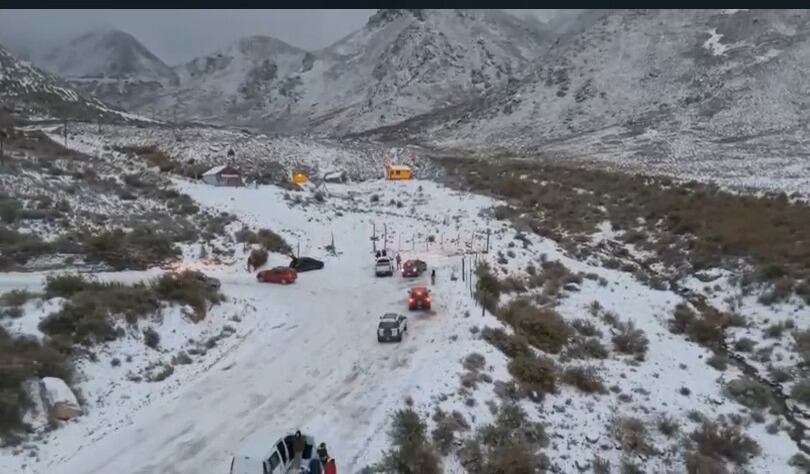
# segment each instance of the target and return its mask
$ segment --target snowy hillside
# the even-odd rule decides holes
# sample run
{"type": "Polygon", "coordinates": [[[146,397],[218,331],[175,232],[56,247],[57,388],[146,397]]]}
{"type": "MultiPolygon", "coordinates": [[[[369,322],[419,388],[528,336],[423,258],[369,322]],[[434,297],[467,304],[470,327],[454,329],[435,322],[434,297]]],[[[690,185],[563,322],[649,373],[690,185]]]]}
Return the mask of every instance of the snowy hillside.
{"type": "Polygon", "coordinates": [[[518,77],[547,45],[549,35],[536,25],[498,11],[462,10],[380,10],[363,28],[325,49],[309,53],[272,38],[259,36],[245,38],[219,52],[197,59],[177,68],[181,83],[177,89],[161,96],[157,105],[164,115],[177,113],[184,118],[251,125],[277,130],[316,130],[329,134],[361,130],[396,122],[437,107],[459,102],[470,94],[475,94],[518,77]]]}
{"type": "Polygon", "coordinates": [[[0,98],[5,111],[21,114],[28,118],[32,116],[71,116],[76,117],[95,118],[107,109],[99,101],[82,96],[61,80],[34,67],[31,63],[17,59],[0,45],[0,98]]]}
{"type": "Polygon", "coordinates": [[[142,102],[147,97],[154,97],[165,85],[176,84],[177,78],[175,72],[152,53],[130,34],[118,30],[101,29],[88,32],[37,56],[32,59],[40,67],[67,80],[76,88],[86,94],[94,96],[110,103],[131,106],[142,102]]]}
{"type": "MultiPolygon", "coordinates": [[[[520,82],[494,92],[477,101],[427,115],[385,132],[388,138],[415,136],[435,145],[464,148],[501,148],[529,156],[540,154],[574,160],[588,160],[619,167],[627,165],[649,173],[677,175],[679,171],[710,162],[721,156],[738,164],[780,159],[799,164],[807,149],[806,110],[808,103],[809,16],[805,11],[632,10],[607,12],[579,33],[562,39],[538,60],[538,67],[520,82]]],[[[792,174],[807,172],[793,168],[792,174]]]]}
{"type": "MultiPolygon", "coordinates": [[[[121,337],[95,345],[91,356],[78,355],[75,387],[83,396],[83,414],[50,430],[38,418],[31,442],[0,450],[0,470],[20,473],[185,472],[226,472],[233,452],[260,455],[279,437],[298,428],[327,443],[342,472],[356,473],[382,459],[394,411],[410,404],[424,420],[433,446],[442,446],[442,473],[502,472],[476,469],[476,463],[518,462],[558,472],[575,472],[607,465],[637,472],[687,472],[700,464],[721,473],[740,468],[763,474],[798,472],[804,427],[810,424],[810,398],[802,394],[807,382],[797,369],[798,351],[781,333],[790,331],[801,345],[810,326],[797,316],[801,303],[794,299],[766,305],[753,294],[739,294],[733,275],[719,269],[706,269],[710,279],[684,278],[683,288],[644,284],[633,270],[646,253],[621,239],[607,221],[580,243],[591,251],[577,259],[557,241],[518,229],[491,209],[508,203],[426,181],[331,184],[322,190],[286,191],[274,186],[218,188],[178,178],[174,185],[209,213],[230,212],[239,220],[226,231],[238,231],[238,222],[275,229],[302,254],[325,260],[325,269],[301,274],[293,285],[261,284],[243,265],[247,247],[230,239],[216,240],[231,257],[217,261],[187,250],[175,263],[177,269],[199,269],[221,281],[226,300],[211,307],[206,318],[195,323],[182,305],[165,304],[157,314],[143,316],[133,326],[122,323],[121,337]],[[737,317],[720,354],[689,334],[701,335],[697,326],[675,331],[678,315],[699,304],[723,309],[731,305],[737,317]],[[371,236],[376,230],[377,245],[426,262],[438,274],[434,286],[426,275],[414,279],[374,277],[371,236]],[[409,330],[401,344],[379,344],[375,337],[377,317],[390,310],[408,315],[409,330]],[[407,312],[408,287],[428,284],[435,302],[431,312],[407,312]],[[486,277],[500,282],[500,306],[492,313],[475,303],[486,277]],[[757,373],[784,374],[775,388],[752,383],[750,367],[757,373]],[[446,439],[441,413],[451,414],[458,424],[446,439]],[[500,443],[513,435],[523,442],[502,456],[500,443]],[[493,273],[469,273],[472,264],[486,260],[493,273]],[[776,391],[791,394],[788,400],[773,398],[776,391]]],[[[42,293],[45,273],[0,274],[0,287],[33,292],[12,316],[0,316],[4,331],[44,338],[38,322],[67,305],[65,299],[42,293]]],[[[103,148],[117,145],[80,130],[69,146],[106,160],[131,162],[119,154],[105,156],[103,148]]],[[[100,281],[134,282],[155,277],[159,269],[138,272],[96,273],[100,281]]],[[[274,252],[263,269],[286,264],[289,258],[274,252]]],[[[313,141],[310,154],[323,146],[313,141]]]]}

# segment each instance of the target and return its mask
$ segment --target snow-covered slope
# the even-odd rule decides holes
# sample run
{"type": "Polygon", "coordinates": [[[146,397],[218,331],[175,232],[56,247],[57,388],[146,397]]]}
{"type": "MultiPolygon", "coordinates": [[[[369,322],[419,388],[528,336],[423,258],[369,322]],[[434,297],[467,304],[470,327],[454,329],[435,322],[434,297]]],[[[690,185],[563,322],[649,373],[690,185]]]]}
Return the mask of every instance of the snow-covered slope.
{"type": "Polygon", "coordinates": [[[0,45],[0,105],[6,111],[21,115],[29,118],[37,116],[56,117],[72,117],[90,119],[94,119],[103,114],[111,112],[102,103],[95,99],[85,97],[57,78],[36,68],[29,62],[19,60],[0,45]]]}
{"type": "Polygon", "coordinates": [[[763,10],[750,11],[684,10],[626,11],[601,12],[599,20],[589,22],[581,32],[562,39],[537,61],[537,68],[518,83],[493,92],[481,100],[421,117],[396,130],[389,130],[391,137],[420,135],[425,141],[446,146],[498,146],[529,154],[542,150],[550,155],[615,161],[630,157],[646,163],[656,162],[656,172],[673,172],[686,161],[700,161],[723,155],[736,159],[790,156],[796,158],[806,150],[806,109],[810,106],[807,65],[810,60],[810,15],[805,11],[763,10]]]}
{"type": "Polygon", "coordinates": [[[381,10],[361,29],[323,50],[309,53],[267,36],[245,38],[217,53],[197,59],[177,69],[182,86],[160,98],[158,106],[163,114],[174,113],[176,107],[184,117],[214,121],[255,125],[275,129],[315,129],[332,134],[366,129],[397,122],[440,106],[456,103],[467,97],[518,77],[547,44],[548,35],[536,25],[499,11],[467,10],[381,10]]]}
{"type": "Polygon", "coordinates": [[[111,103],[121,103],[128,106],[141,104],[161,91],[164,86],[177,83],[177,74],[131,35],[120,30],[98,29],[86,33],[33,58],[37,65],[50,72],[66,79],[77,89],[111,103]]]}

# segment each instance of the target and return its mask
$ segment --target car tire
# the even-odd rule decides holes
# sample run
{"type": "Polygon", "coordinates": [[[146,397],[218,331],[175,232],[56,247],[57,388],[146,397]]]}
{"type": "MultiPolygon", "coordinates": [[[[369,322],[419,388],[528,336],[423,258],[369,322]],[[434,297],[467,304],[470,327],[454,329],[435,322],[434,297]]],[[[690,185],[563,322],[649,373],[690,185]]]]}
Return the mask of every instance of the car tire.
{"type": "Polygon", "coordinates": [[[396,341],[398,342],[402,342],[403,338],[401,334],[400,334],[397,339],[396,341]]]}
{"type": "Polygon", "coordinates": [[[377,339],[378,343],[382,343],[383,342],[381,338],[379,337],[377,337],[377,339]]]}

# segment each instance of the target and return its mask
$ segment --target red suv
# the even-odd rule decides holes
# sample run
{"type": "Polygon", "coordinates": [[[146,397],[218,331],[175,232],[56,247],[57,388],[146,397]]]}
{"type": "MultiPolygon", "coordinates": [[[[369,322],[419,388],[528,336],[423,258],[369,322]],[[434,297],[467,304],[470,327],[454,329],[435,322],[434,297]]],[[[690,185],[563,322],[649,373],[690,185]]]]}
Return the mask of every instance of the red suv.
{"type": "Polygon", "coordinates": [[[295,269],[288,267],[276,267],[271,269],[261,271],[257,273],[257,280],[260,282],[288,284],[297,280],[297,272],[295,269]]]}
{"type": "Polygon", "coordinates": [[[429,290],[424,287],[415,287],[410,290],[409,295],[408,305],[410,310],[422,309],[431,310],[431,299],[429,295],[429,290]]]}

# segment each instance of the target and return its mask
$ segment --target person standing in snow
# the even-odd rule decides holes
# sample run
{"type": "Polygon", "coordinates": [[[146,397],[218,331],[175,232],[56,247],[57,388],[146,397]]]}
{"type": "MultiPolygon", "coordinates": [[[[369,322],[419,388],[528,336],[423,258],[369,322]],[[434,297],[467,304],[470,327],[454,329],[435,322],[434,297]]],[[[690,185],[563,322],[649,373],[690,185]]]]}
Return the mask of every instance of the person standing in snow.
{"type": "Polygon", "coordinates": [[[323,465],[323,474],[337,474],[335,459],[331,458],[324,450],[324,454],[321,457],[321,461],[323,465]]]}
{"type": "Polygon", "coordinates": [[[397,269],[399,270],[401,266],[401,258],[399,254],[397,253],[396,257],[396,261],[397,269]]]}
{"type": "Polygon", "coordinates": [[[432,269],[431,276],[431,285],[435,285],[436,273],[435,269],[432,269]]]}
{"type": "Polygon", "coordinates": [[[295,433],[293,441],[294,462],[293,465],[294,469],[300,470],[302,462],[302,456],[306,445],[306,441],[299,430],[295,433]]]}

